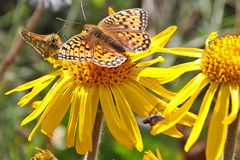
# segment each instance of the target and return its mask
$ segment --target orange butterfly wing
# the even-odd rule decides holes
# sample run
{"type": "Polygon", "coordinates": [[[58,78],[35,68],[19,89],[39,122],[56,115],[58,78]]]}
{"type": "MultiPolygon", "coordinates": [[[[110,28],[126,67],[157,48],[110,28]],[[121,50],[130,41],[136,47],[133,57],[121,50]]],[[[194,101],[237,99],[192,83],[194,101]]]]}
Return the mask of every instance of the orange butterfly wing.
{"type": "Polygon", "coordinates": [[[92,61],[96,64],[103,67],[115,67],[121,65],[124,61],[125,63],[126,57],[119,53],[114,50],[114,49],[107,45],[102,43],[101,41],[96,41],[95,44],[94,49],[94,53],[92,61]]]}
{"type": "Polygon", "coordinates": [[[143,51],[149,48],[149,47],[151,43],[150,37],[147,32],[143,31],[144,32],[128,32],[130,31],[122,32],[118,31],[116,32],[111,32],[110,35],[111,35],[118,41],[123,45],[126,50],[127,51],[132,52],[136,52],[143,51]]]}
{"type": "Polygon", "coordinates": [[[105,18],[98,23],[98,26],[103,29],[109,31],[136,31],[138,32],[146,30],[147,24],[148,15],[146,11],[140,8],[132,8],[134,9],[129,9],[117,12],[105,18]]]}
{"type": "Polygon", "coordinates": [[[86,61],[91,61],[96,64],[102,67],[115,67],[121,64],[125,61],[126,58],[122,55],[118,53],[110,47],[105,44],[104,44],[99,41],[93,41],[90,37],[89,35],[80,34],[73,37],[63,44],[63,45],[60,50],[60,52],[58,56],[60,59],[64,59],[68,60],[81,62],[86,61]]]}
{"type": "Polygon", "coordinates": [[[84,61],[88,61],[92,59],[93,51],[93,47],[91,43],[92,42],[90,38],[86,35],[81,33],[81,34],[74,36],[64,43],[60,49],[60,52],[58,56],[60,59],[64,59],[69,60],[82,62],[84,61]]]}
{"type": "Polygon", "coordinates": [[[146,11],[142,9],[138,8],[134,8],[136,9],[130,9],[121,11],[111,15],[102,20],[98,25],[105,33],[112,36],[123,45],[126,50],[126,51],[130,51],[134,52],[143,51],[149,48],[149,47],[151,43],[150,37],[146,31],[145,33],[145,30],[147,26],[147,22],[148,16],[146,11]]]}

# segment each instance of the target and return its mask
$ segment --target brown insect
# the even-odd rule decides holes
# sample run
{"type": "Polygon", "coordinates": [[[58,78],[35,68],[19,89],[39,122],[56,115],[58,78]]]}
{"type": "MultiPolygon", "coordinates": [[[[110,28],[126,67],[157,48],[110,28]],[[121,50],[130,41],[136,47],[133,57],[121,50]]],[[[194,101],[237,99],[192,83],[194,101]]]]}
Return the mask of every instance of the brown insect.
{"type": "Polygon", "coordinates": [[[165,118],[161,115],[159,114],[155,114],[153,115],[147,116],[147,117],[143,119],[143,123],[146,124],[150,124],[150,126],[153,126],[164,119],[165,118]]]}
{"type": "Polygon", "coordinates": [[[25,41],[35,48],[35,50],[39,52],[44,58],[53,57],[51,56],[55,55],[59,53],[59,50],[62,44],[62,41],[58,34],[56,34],[42,35],[31,32],[24,29],[19,31],[20,34],[25,41]]]}

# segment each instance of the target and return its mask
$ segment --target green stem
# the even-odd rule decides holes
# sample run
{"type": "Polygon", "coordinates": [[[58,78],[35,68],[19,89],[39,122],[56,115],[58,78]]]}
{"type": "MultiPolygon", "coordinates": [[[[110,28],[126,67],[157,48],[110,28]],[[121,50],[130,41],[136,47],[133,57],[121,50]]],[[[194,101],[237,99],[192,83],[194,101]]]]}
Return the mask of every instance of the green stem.
{"type": "Polygon", "coordinates": [[[238,152],[239,145],[236,143],[238,142],[237,139],[238,132],[239,118],[240,117],[238,113],[237,119],[236,117],[235,121],[231,124],[229,125],[228,130],[227,139],[226,141],[224,153],[223,160],[236,160],[233,158],[237,155],[236,152],[238,152]]]}
{"type": "Polygon", "coordinates": [[[96,160],[97,158],[99,147],[100,145],[101,133],[103,126],[103,113],[102,111],[98,111],[96,117],[94,126],[92,136],[93,141],[93,145],[92,152],[89,152],[85,155],[84,160],[96,160]]]}
{"type": "Polygon", "coordinates": [[[67,26],[65,30],[64,28],[63,36],[68,37],[69,37],[71,31],[74,23],[71,22],[74,22],[77,18],[80,13],[81,15],[80,5],[80,1],[78,0],[73,0],[72,2],[73,6],[72,4],[69,10],[68,9],[68,14],[66,18],[67,22],[66,20],[67,26]]]}

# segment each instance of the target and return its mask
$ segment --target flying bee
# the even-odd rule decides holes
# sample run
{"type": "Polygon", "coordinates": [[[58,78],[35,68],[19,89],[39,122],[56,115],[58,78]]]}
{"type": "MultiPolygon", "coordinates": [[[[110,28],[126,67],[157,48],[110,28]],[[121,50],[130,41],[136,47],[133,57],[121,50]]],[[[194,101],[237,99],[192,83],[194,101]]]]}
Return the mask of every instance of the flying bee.
{"type": "Polygon", "coordinates": [[[146,116],[148,117],[144,118],[142,122],[145,124],[150,124],[150,126],[153,126],[164,119],[164,117],[162,115],[158,114],[153,114],[155,115],[146,116]]]}

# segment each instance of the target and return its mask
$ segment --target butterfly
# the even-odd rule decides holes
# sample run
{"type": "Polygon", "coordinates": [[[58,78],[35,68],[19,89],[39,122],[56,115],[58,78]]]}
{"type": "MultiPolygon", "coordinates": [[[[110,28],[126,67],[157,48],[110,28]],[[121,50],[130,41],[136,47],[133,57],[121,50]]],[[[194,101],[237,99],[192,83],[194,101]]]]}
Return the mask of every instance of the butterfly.
{"type": "Polygon", "coordinates": [[[145,30],[147,26],[147,22],[148,16],[146,11],[142,9],[136,8],[119,11],[105,18],[98,23],[98,25],[94,25],[88,24],[84,25],[84,30],[79,34],[74,36],[68,40],[61,46],[60,51],[58,58],[67,60],[80,62],[87,61],[92,61],[93,63],[102,67],[116,67],[122,64],[126,59],[124,55],[125,52],[136,52],[143,51],[149,48],[151,42],[150,37],[145,30]]]}
{"type": "Polygon", "coordinates": [[[46,35],[42,35],[31,32],[24,29],[23,30],[19,30],[21,31],[19,32],[23,39],[37,50],[44,58],[52,57],[54,55],[58,54],[60,48],[63,43],[61,39],[58,34],[53,33],[53,34],[46,35]]]}

